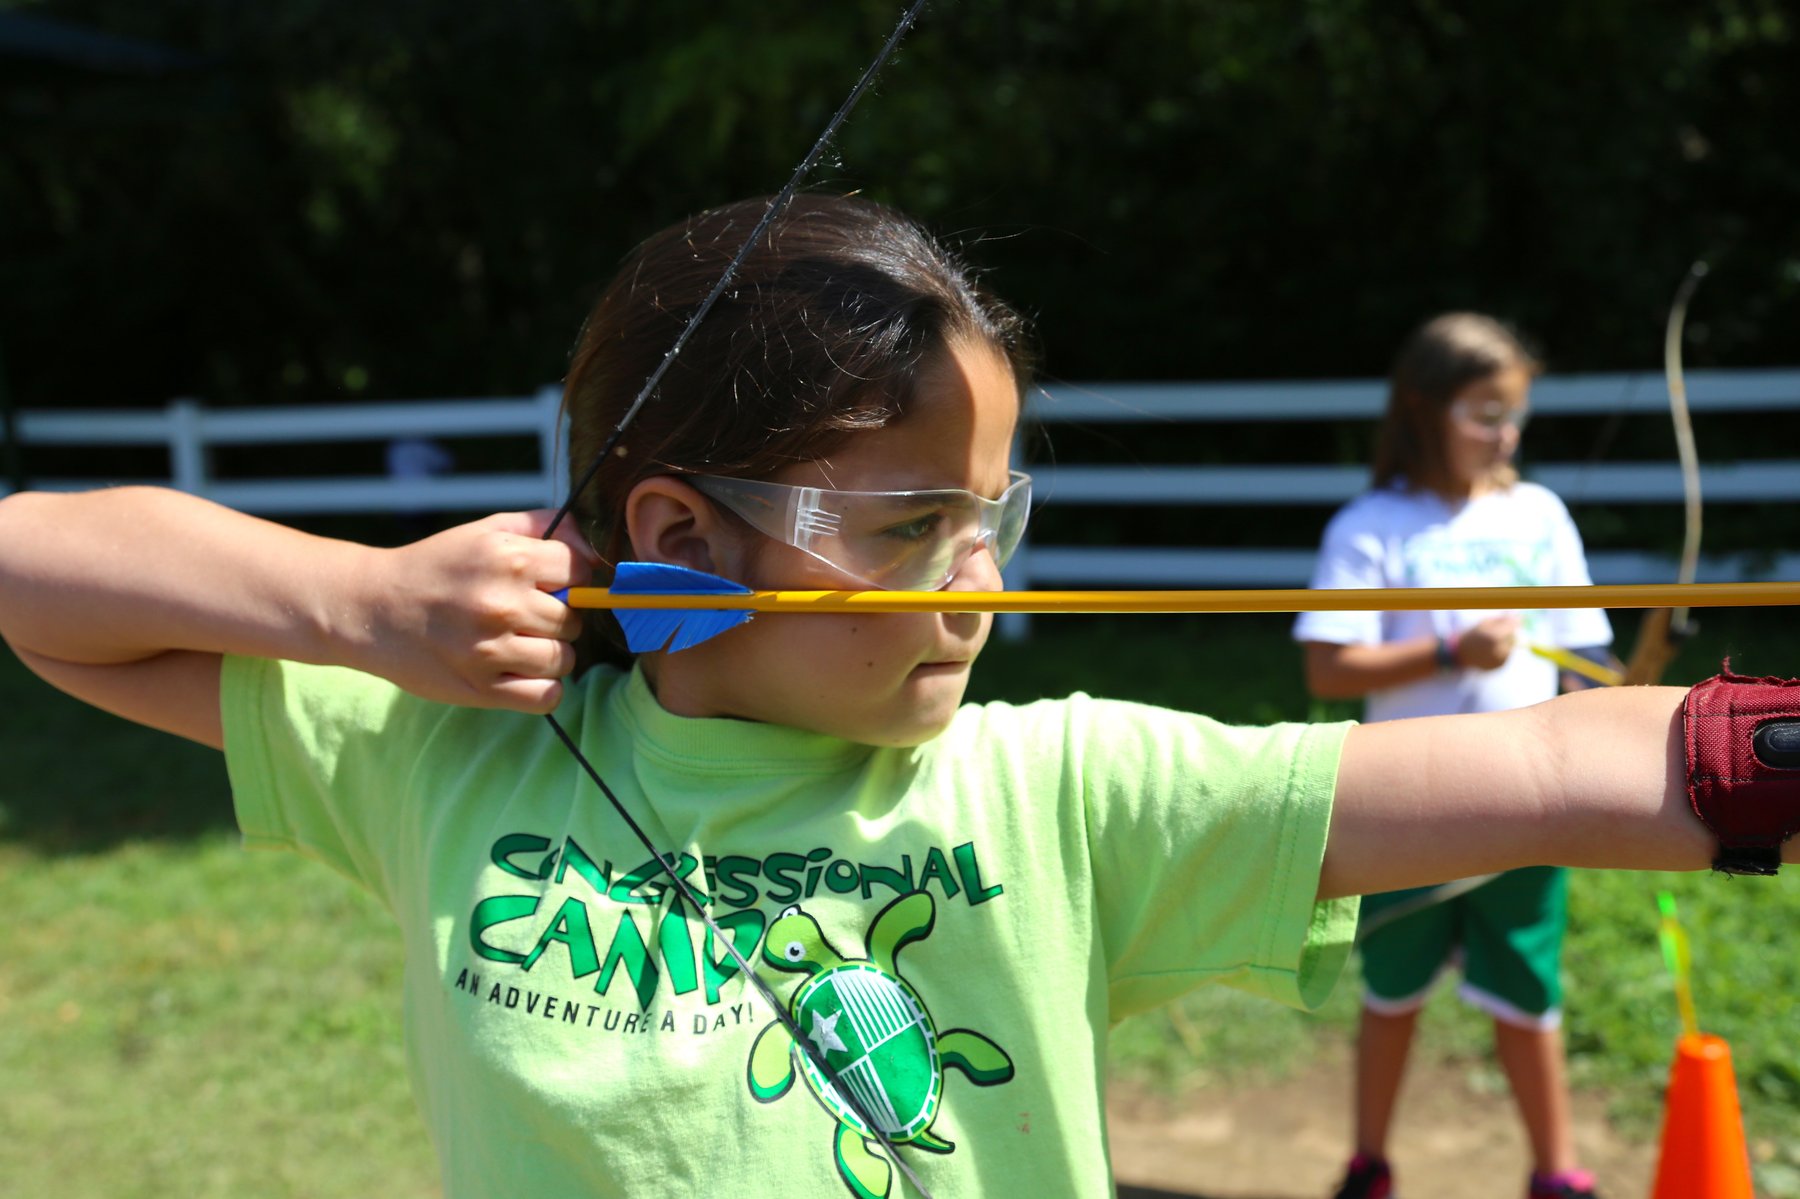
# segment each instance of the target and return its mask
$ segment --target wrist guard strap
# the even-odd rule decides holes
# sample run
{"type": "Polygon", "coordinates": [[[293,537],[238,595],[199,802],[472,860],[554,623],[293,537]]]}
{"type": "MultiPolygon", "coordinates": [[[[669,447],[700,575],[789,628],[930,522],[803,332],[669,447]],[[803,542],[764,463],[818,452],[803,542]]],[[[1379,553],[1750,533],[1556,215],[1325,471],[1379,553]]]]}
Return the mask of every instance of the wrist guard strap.
{"type": "Polygon", "coordinates": [[[1690,688],[1683,705],[1688,797],[1696,816],[1720,841],[1713,869],[1730,874],[1773,875],[1778,871],[1782,842],[1800,830],[1800,679],[1755,678],[1731,674],[1728,661],[1723,672],[1690,688]]]}

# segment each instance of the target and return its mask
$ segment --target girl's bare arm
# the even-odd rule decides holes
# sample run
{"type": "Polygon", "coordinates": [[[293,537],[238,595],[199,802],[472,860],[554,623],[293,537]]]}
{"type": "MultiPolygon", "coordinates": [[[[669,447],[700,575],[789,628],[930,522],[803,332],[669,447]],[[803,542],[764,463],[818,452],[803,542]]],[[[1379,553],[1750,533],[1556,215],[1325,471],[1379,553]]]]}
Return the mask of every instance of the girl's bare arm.
{"type": "Polygon", "coordinates": [[[1441,669],[1438,659],[1438,642],[1434,636],[1374,644],[1344,644],[1321,642],[1303,642],[1303,665],[1308,692],[1318,699],[1357,699],[1375,691],[1404,685],[1431,677],[1441,669]]]}
{"type": "Polygon", "coordinates": [[[1520,622],[1515,614],[1507,613],[1487,618],[1465,631],[1453,646],[1441,647],[1438,638],[1429,636],[1400,641],[1366,644],[1345,644],[1311,641],[1303,643],[1305,677],[1309,692],[1319,699],[1350,699],[1429,678],[1446,667],[1439,659],[1440,649],[1447,649],[1456,669],[1492,670],[1504,664],[1513,651],[1520,622]]]}
{"type": "Polygon", "coordinates": [[[220,656],[227,653],[343,665],[381,675],[427,698],[543,712],[553,706],[572,663],[571,641],[579,619],[546,591],[588,580],[592,554],[566,524],[553,542],[540,541],[548,513],[520,513],[491,517],[400,549],[384,550],[310,535],[173,491],[132,487],[68,495],[23,492],[0,501],[0,634],[29,666],[53,684],[117,715],[214,745],[221,743],[217,689],[220,656]]]}
{"type": "MultiPolygon", "coordinates": [[[[1376,892],[1536,864],[1643,869],[1700,869],[1711,863],[1716,842],[1690,809],[1686,792],[1680,688],[1622,687],[1573,693],[1535,706],[1505,712],[1402,720],[1357,726],[1345,744],[1319,894],[1323,897],[1376,892]]],[[[1784,861],[1800,861],[1800,837],[1783,845],[1784,861]]]]}

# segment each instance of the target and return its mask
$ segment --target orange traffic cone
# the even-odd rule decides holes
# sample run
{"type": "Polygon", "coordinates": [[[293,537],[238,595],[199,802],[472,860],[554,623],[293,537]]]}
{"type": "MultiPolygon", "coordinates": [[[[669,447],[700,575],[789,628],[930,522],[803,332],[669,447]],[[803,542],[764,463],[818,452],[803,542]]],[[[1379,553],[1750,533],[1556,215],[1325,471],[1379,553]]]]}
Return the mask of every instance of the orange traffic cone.
{"type": "Polygon", "coordinates": [[[1687,1034],[1679,1039],[1668,1088],[1660,1151],[1652,1199],[1753,1199],[1750,1166],[1728,1043],[1715,1035],[1687,1034]]]}

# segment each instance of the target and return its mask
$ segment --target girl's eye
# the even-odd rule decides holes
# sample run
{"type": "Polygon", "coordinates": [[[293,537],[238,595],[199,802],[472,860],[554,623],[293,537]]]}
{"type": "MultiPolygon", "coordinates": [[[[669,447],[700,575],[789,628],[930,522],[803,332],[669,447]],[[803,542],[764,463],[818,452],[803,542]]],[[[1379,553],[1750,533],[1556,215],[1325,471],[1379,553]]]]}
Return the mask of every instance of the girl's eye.
{"type": "Polygon", "coordinates": [[[906,541],[921,541],[933,536],[943,524],[943,514],[936,512],[919,515],[909,520],[883,528],[879,534],[885,538],[906,541]]]}

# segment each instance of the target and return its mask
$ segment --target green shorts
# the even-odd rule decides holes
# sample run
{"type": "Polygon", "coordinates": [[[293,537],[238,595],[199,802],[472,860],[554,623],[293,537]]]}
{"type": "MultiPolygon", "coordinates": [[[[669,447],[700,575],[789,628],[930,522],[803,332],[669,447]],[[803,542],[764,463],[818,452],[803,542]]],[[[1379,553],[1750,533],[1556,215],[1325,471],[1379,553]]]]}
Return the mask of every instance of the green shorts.
{"type": "Polygon", "coordinates": [[[1512,1025],[1549,1030],[1560,1025],[1560,954],[1567,913],[1567,871],[1559,867],[1531,867],[1507,872],[1468,892],[1384,919],[1383,911],[1417,903],[1438,888],[1419,888],[1363,897],[1361,913],[1366,931],[1361,943],[1366,1007],[1380,1014],[1401,1014],[1421,1007],[1437,977],[1460,959],[1464,980],[1458,991],[1467,1002],[1512,1025]]]}

